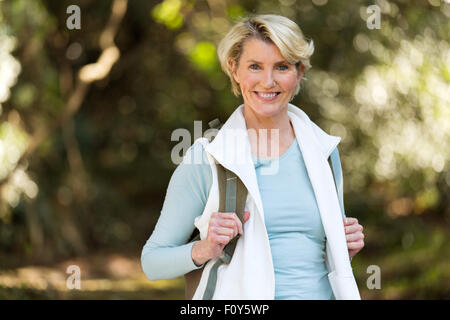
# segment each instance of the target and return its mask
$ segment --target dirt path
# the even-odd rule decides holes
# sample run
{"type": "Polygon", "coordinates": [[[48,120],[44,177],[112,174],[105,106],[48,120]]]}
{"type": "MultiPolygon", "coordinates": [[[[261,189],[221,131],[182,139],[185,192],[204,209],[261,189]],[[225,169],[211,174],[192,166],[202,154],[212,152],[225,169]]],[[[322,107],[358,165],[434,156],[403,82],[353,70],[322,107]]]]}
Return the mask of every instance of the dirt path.
{"type": "Polygon", "coordinates": [[[28,265],[15,268],[0,270],[0,299],[182,299],[184,294],[184,286],[183,277],[171,280],[149,281],[142,271],[139,257],[128,257],[122,254],[108,254],[106,255],[96,255],[71,259],[52,265],[28,265]],[[75,275],[79,271],[80,289],[70,288],[76,285],[75,275]],[[70,270],[68,266],[74,266],[70,270]]]}

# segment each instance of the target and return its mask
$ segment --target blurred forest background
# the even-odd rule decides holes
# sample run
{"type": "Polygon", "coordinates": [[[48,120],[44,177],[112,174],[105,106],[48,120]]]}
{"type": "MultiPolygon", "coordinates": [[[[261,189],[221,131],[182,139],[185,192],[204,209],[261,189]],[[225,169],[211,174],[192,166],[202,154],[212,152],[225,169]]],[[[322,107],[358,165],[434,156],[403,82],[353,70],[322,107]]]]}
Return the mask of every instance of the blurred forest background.
{"type": "Polygon", "coordinates": [[[171,160],[171,149],[179,142],[171,140],[171,132],[180,127],[193,132],[194,120],[201,120],[205,131],[208,122],[217,117],[223,122],[242,101],[233,96],[228,78],[221,70],[216,55],[217,44],[235,20],[250,13],[272,13],[285,15],[298,23],[307,37],[314,40],[316,49],[300,93],[293,101],[327,132],[342,137],[340,149],[344,177],[346,215],[357,218],[365,228],[365,248],[354,258],[352,263],[363,299],[450,299],[450,163],[450,2],[437,0],[353,1],[319,0],[167,0],[161,1],[127,0],[0,0],[0,299],[129,299],[183,299],[183,278],[152,282],[146,279],[140,267],[141,250],[157,221],[170,177],[176,166],[171,160]],[[81,268],[81,290],[68,290],[66,268],[73,263],[81,268]],[[69,5],[79,5],[82,28],[72,30],[67,27],[69,5]],[[369,289],[366,284],[370,265],[380,266],[381,289],[369,289]],[[381,11],[381,29],[369,29],[367,8],[375,4],[381,11]]]}

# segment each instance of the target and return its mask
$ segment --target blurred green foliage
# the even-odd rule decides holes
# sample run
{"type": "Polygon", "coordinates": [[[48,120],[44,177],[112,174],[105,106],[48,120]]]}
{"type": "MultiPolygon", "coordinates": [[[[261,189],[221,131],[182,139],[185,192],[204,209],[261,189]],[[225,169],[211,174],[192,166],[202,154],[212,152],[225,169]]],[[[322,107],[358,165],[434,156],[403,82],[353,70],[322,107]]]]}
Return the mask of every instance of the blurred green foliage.
{"type": "Polygon", "coordinates": [[[220,69],[216,53],[217,44],[235,20],[249,13],[272,13],[284,15],[298,23],[307,37],[313,39],[316,49],[300,93],[293,101],[327,132],[342,137],[340,149],[344,174],[346,214],[357,217],[366,229],[366,247],[353,261],[363,288],[367,265],[380,265],[389,289],[363,292],[367,298],[448,298],[449,269],[450,103],[450,4],[441,1],[399,0],[354,1],[284,0],[275,1],[235,0],[211,0],[117,1],[117,11],[112,10],[113,1],[23,0],[2,0],[0,4],[0,253],[0,268],[7,263],[8,257],[19,256],[23,261],[51,262],[56,259],[106,250],[140,252],[159,215],[167,185],[175,166],[170,159],[171,148],[177,143],[169,140],[174,129],[185,128],[193,132],[193,120],[202,120],[206,131],[208,121],[219,117],[223,122],[242,101],[232,95],[229,80],[220,69]],[[102,55],[112,68],[104,68],[105,76],[91,82],[80,82],[83,67],[97,63],[102,55]],[[81,8],[81,30],[68,30],[66,8],[74,3],[81,8]],[[369,29],[366,24],[368,15],[366,7],[377,4],[381,12],[381,29],[369,29]],[[107,43],[114,43],[121,56],[104,55],[107,43]],[[127,11],[116,27],[114,18],[121,9],[127,11]],[[108,42],[108,31],[115,38],[108,42]]]}

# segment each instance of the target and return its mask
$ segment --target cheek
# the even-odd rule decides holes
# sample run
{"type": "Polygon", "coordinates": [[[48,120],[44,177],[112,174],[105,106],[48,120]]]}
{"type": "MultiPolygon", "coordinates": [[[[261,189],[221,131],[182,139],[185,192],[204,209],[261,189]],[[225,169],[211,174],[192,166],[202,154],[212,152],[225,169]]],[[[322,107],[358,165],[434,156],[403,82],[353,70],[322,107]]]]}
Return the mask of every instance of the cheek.
{"type": "Polygon", "coordinates": [[[293,74],[293,75],[290,76],[285,78],[282,83],[283,87],[287,90],[294,90],[297,84],[297,76],[293,74]]]}
{"type": "Polygon", "coordinates": [[[258,84],[259,80],[259,78],[255,75],[248,74],[241,77],[242,80],[241,83],[244,88],[250,89],[254,87],[258,84]]]}

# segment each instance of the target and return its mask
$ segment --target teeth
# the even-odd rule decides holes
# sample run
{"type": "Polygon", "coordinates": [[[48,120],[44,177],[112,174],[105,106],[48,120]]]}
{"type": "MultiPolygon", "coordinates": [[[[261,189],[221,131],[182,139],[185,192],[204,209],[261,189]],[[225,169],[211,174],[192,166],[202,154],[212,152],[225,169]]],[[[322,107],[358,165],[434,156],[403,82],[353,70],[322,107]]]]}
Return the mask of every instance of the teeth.
{"type": "Polygon", "coordinates": [[[271,98],[275,96],[276,94],[277,93],[266,94],[258,92],[257,94],[264,98],[271,98]]]}

